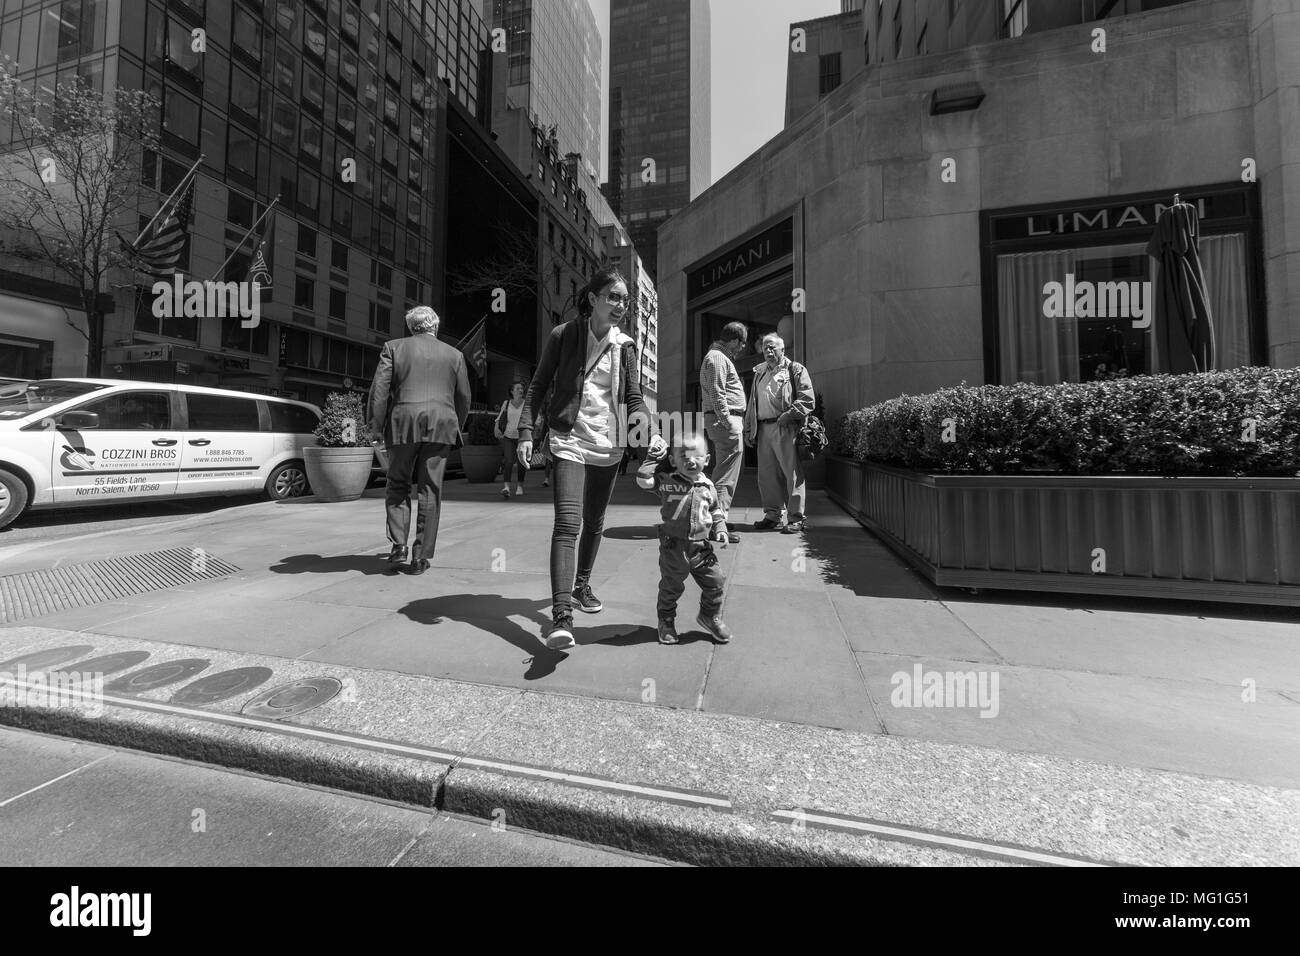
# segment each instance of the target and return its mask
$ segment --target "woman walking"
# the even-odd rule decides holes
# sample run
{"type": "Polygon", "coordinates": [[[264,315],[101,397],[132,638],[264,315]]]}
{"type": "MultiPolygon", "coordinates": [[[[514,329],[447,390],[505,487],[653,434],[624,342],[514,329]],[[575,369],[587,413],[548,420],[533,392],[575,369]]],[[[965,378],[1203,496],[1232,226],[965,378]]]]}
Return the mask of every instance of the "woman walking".
{"type": "MultiPolygon", "coordinates": [[[[603,522],[627,439],[621,423],[641,418],[645,429],[653,428],[641,394],[635,342],[618,327],[629,305],[627,284],[616,268],[602,267],[579,293],[579,318],[555,327],[550,334],[524,400],[517,455],[525,463],[532,455],[532,423],[535,412],[543,411],[550,430],[548,450],[554,462],[554,526],[551,545],[552,622],[546,633],[545,645],[556,650],[574,646],[572,609],[575,603],[583,612],[596,613],[603,608],[589,584],[603,531],[603,522]],[[539,407],[553,385],[545,410],[539,407]]],[[[649,447],[657,452],[665,447],[664,439],[654,434],[649,447]]]]}
{"type": "Polygon", "coordinates": [[[510,485],[511,472],[518,468],[518,474],[514,493],[517,497],[523,495],[525,481],[529,464],[518,462],[517,449],[519,441],[519,426],[524,403],[525,385],[521,382],[514,382],[511,387],[510,397],[503,402],[496,421],[495,433],[501,444],[503,456],[503,476],[504,484],[500,494],[506,499],[511,498],[510,485]]]}

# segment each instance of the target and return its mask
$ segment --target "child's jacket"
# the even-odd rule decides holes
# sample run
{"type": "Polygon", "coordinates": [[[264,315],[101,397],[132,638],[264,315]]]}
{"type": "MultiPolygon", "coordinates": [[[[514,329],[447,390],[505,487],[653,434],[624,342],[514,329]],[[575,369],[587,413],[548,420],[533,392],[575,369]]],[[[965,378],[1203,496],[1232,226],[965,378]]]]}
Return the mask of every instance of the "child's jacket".
{"type": "Polygon", "coordinates": [[[638,470],[637,483],[643,489],[655,491],[661,500],[662,534],[684,540],[707,540],[712,532],[727,531],[724,517],[720,509],[717,492],[711,481],[702,474],[693,481],[685,476],[678,475],[669,458],[647,459],[638,470]]]}

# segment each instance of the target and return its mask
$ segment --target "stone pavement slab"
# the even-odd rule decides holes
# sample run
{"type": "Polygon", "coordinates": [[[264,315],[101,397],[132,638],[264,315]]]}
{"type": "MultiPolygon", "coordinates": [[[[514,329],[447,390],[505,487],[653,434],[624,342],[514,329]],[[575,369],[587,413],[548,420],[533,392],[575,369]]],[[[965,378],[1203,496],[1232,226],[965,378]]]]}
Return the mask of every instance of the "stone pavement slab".
{"type": "Polygon", "coordinates": [[[752,532],[745,525],[758,515],[749,472],[733,513],[742,543],[718,551],[728,582],[726,616],[740,637],[721,648],[692,632],[698,589],[689,582],[677,616],[688,642],[672,649],[653,642],[657,578],[656,505],[626,477],[615,490],[593,584],[607,608],[598,615],[576,615],[578,648],[548,656],[538,640],[547,617],[551,505],[543,495],[502,502],[493,487],[450,482],[436,566],[422,577],[385,576],[382,489],[345,503],[298,502],[249,504],[161,526],[0,551],[0,573],[170,547],[199,547],[220,558],[238,557],[242,570],[226,579],[150,593],[29,622],[135,638],[482,683],[506,690],[525,688],[874,732],[913,734],[935,741],[978,742],[1263,782],[1293,781],[1300,767],[1286,741],[1300,704],[1300,611],[1219,605],[999,593],[979,597],[931,586],[818,492],[809,496],[810,530],[799,536],[752,532]],[[945,668],[996,668],[1014,681],[999,688],[1010,697],[996,720],[976,718],[958,707],[897,714],[889,705],[890,676],[919,662],[941,662],[945,668]],[[1241,681],[1256,682],[1260,716],[1242,715],[1241,681]],[[1186,741],[1165,741],[1168,725],[1184,730],[1186,741]]]}

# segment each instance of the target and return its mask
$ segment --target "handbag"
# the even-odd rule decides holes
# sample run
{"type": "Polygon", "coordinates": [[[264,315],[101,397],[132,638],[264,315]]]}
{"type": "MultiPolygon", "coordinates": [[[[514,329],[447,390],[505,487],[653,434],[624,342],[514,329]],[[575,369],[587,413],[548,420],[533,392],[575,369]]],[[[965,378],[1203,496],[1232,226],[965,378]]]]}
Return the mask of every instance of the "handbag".
{"type": "MultiPolygon", "coordinates": [[[[818,457],[825,449],[829,441],[822,421],[814,415],[809,414],[803,421],[796,437],[795,444],[797,457],[802,461],[810,461],[818,457]]],[[[792,369],[798,369],[801,377],[803,368],[792,360],[791,363],[792,369]]]]}

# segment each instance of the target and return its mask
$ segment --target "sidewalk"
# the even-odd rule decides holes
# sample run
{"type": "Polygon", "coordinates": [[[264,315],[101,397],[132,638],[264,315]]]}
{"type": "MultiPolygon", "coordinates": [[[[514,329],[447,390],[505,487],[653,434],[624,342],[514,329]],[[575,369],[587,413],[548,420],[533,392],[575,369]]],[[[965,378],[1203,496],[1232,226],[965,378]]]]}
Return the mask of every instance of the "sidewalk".
{"type": "MultiPolygon", "coordinates": [[[[67,729],[137,739],[143,750],[164,746],[157,727],[172,726],[203,753],[218,739],[242,760],[298,767],[300,746],[337,774],[439,787],[447,809],[482,813],[509,806],[538,829],[602,841],[661,799],[584,786],[582,799],[553,773],[610,778],[625,786],[686,791],[659,821],[633,830],[652,843],[686,825],[691,838],[675,848],[641,843],[627,848],[688,860],[704,846],[737,859],[800,859],[815,843],[806,831],[826,821],[797,819],[799,841],[783,836],[792,822],[771,813],[827,813],[944,832],[948,843],[911,834],[884,839],[819,831],[820,851],[845,860],[936,862],[961,835],[1036,847],[1103,860],[1133,862],[1295,862],[1300,859],[1300,653],[1300,614],[1291,609],[937,591],[818,493],[804,537],[746,531],[761,513],[747,472],[733,514],[742,543],[718,552],[729,582],[724,613],[737,637],[718,647],[693,626],[698,590],[689,584],[678,615],[682,646],[658,646],[654,626],[657,554],[654,501],[626,476],[615,491],[593,585],[606,610],[578,618],[578,648],[548,653],[537,639],[548,612],[549,492],[534,478],[524,498],[501,501],[497,486],[450,482],[434,568],[421,577],[386,576],[381,488],[351,503],[262,503],[58,545],[36,542],[0,552],[0,576],[171,548],[197,549],[243,570],[218,580],[150,592],[28,619],[0,630],[0,661],[37,648],[87,643],[99,654],[144,648],[154,661],[201,655],[221,667],[267,666],[274,674],[262,690],[296,679],[331,676],[366,688],[356,701],[336,700],[277,725],[279,733],[208,724],[201,717],[111,707],[96,728],[69,716],[67,729]],[[941,706],[918,689],[900,698],[897,683],[930,672],[976,672],[996,694],[976,706],[941,706]],[[324,727],[442,750],[444,772],[430,777],[426,752],[411,767],[373,744],[294,739],[290,727],[324,727]],[[727,816],[713,844],[688,824],[699,813],[713,830],[727,816]],[[693,795],[727,794],[729,815],[693,795]],[[520,772],[533,763],[550,769],[551,777],[520,772]]],[[[249,693],[209,708],[235,715],[249,693]]],[[[6,708],[0,721],[47,719],[6,708]]],[[[180,684],[138,697],[166,702],[180,684]]]]}

